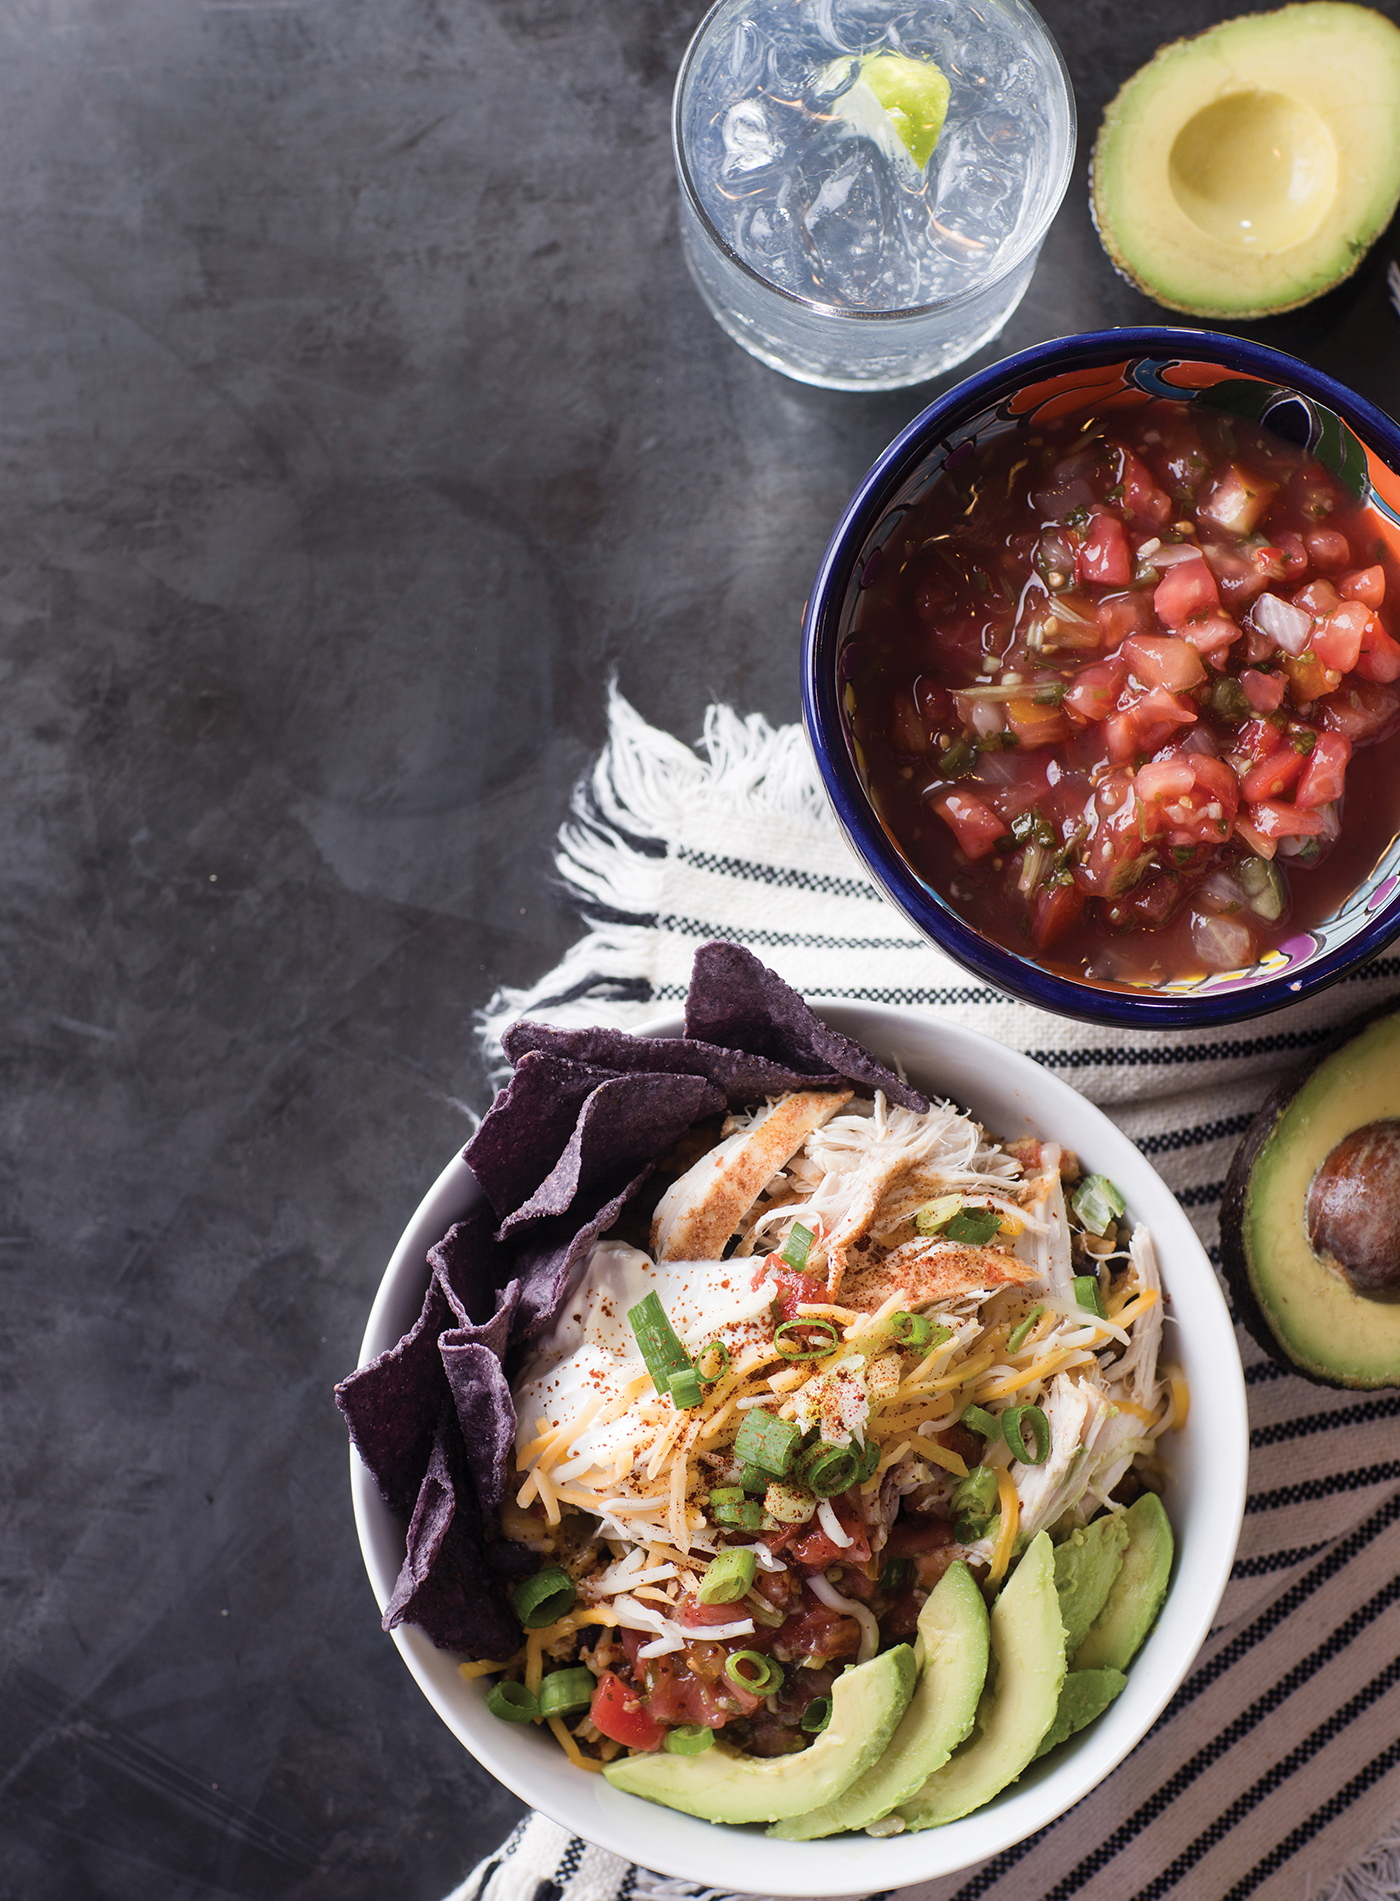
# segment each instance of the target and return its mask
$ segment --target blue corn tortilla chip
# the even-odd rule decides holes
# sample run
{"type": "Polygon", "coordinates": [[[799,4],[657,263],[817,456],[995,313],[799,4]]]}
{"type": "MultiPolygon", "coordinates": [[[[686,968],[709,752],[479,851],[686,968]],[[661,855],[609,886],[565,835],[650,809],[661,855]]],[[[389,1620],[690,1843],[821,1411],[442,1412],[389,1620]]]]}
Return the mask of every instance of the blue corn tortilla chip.
{"type": "Polygon", "coordinates": [[[505,1659],[519,1647],[519,1624],[507,1598],[500,1572],[488,1559],[484,1520],[464,1464],[464,1450],[454,1408],[449,1404],[442,1408],[408,1529],[405,1561],[382,1618],[387,1632],[406,1622],[419,1626],[435,1644],[475,1659],[505,1659]]]}
{"type": "Polygon", "coordinates": [[[737,945],[712,940],[696,951],[686,1009],[686,1038],[745,1049],[779,1063],[789,1063],[813,1073],[831,1071],[868,1092],[880,1089],[890,1101],[923,1113],[929,1101],[857,1043],[826,1026],[797,993],[749,951],[737,945]]]}
{"type": "Polygon", "coordinates": [[[571,1209],[567,1216],[537,1223],[524,1238],[515,1261],[522,1293],[513,1328],[515,1338],[525,1342],[537,1336],[553,1321],[598,1239],[613,1227],[627,1202],[637,1193],[653,1171],[651,1162],[630,1179],[611,1179],[571,1209]]]}
{"type": "MultiPolygon", "coordinates": [[[[500,1321],[503,1287],[508,1291],[513,1271],[511,1251],[495,1239],[496,1217],[488,1201],[479,1200],[428,1254],[427,1261],[452,1310],[458,1327],[500,1321]]],[[[498,1351],[504,1353],[504,1339],[498,1351]]]]}
{"type": "Polygon", "coordinates": [[[463,1439],[464,1453],[480,1504],[487,1514],[496,1514],[502,1501],[516,1426],[516,1412],[500,1355],[482,1340],[466,1337],[466,1330],[450,1330],[441,1335],[438,1346],[463,1439]]]}
{"type": "Polygon", "coordinates": [[[436,1278],[430,1281],[419,1318],[400,1342],[338,1384],[334,1394],[357,1450],[391,1510],[406,1520],[414,1511],[444,1403],[452,1400],[438,1349],[439,1334],[453,1323],[452,1309],[436,1278]]]}
{"type": "Polygon", "coordinates": [[[581,1110],[592,1092],[613,1073],[539,1052],[525,1055],[505,1089],[498,1095],[463,1154],[500,1220],[529,1199],[550,1173],[573,1136],[581,1110]]]}
{"type": "MultiPolygon", "coordinates": [[[[703,1076],[639,1073],[611,1078],[597,1085],[581,1108],[573,1134],[554,1167],[527,1201],[506,1216],[497,1235],[501,1240],[539,1218],[561,1216],[571,1209],[576,1195],[630,1164],[631,1168],[664,1152],[697,1120],[725,1108],[724,1092],[703,1076]]],[[[530,1056],[526,1062],[551,1060],[530,1056]]]]}
{"type": "Polygon", "coordinates": [[[744,1052],[686,1038],[640,1038],[614,1028],[564,1029],[520,1019],[506,1030],[501,1041],[508,1057],[517,1062],[531,1050],[622,1073],[650,1071],[703,1075],[725,1091],[727,1104],[733,1109],[790,1091],[839,1087],[844,1079],[833,1070],[815,1074],[744,1052]]]}

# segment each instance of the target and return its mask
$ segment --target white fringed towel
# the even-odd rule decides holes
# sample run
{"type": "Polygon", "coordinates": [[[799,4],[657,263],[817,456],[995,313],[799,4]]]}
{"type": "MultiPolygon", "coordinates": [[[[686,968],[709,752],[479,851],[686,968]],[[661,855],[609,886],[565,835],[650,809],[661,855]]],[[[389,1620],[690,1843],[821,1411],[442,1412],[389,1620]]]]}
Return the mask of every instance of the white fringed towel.
{"type": "MultiPolygon", "coordinates": [[[[557,968],[527,991],[500,991],[483,1017],[483,1037],[498,1058],[501,1029],[524,1013],[562,1024],[634,1025],[684,1001],[695,946],[716,937],[744,943],[812,1000],[845,996],[937,1012],[1028,1052],[1107,1109],[1176,1191],[1218,1264],[1216,1216],[1229,1156],[1273,1078],[1344,1020],[1400,990],[1400,959],[1383,957],[1319,997],[1227,1032],[1131,1033],[1050,1016],[987,988],[922,941],[876,891],[845,847],[825,802],[802,731],[711,707],[698,750],[650,727],[614,692],[608,742],[561,835],[557,869],[587,916],[588,930],[557,968]]],[[[1241,1331],[1250,1402],[1252,1455],[1244,1534],[1217,1628],[1160,1723],[1110,1779],[1037,1837],[962,1875],[907,1891],[917,1901],[1304,1901],[1320,1901],[1332,1880],[1381,1836],[1400,1804],[1400,1393],[1337,1393],[1282,1374],[1241,1331]]],[[[458,1891],[466,1901],[671,1901],[703,1892],[638,1870],[534,1817],[458,1891]]],[[[1336,1901],[1400,1895],[1395,1841],[1349,1872],[1336,1901]]]]}

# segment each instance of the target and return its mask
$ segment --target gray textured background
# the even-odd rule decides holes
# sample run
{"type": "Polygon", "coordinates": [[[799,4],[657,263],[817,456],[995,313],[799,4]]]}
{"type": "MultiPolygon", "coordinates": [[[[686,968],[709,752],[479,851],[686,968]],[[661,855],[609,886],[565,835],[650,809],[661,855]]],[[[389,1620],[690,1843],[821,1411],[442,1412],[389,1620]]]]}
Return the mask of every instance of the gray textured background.
{"type": "MultiPolygon", "coordinates": [[[[497,984],[543,973],[577,930],[548,888],[548,848],[574,779],[601,737],[608,670],[650,719],[692,737],[709,698],[794,718],[798,617],[828,529],[863,468],[936,388],[866,399],[799,388],[750,361],[709,321],[680,264],[668,132],[669,84],[700,6],[643,0],[12,0],[0,9],[0,667],[4,1083],[0,1127],[0,1893],[17,1901],[433,1900],[503,1835],[519,1806],[457,1747],[381,1636],[354,1539],[333,1380],[353,1363],[371,1294],[403,1221],[487,1099],[470,1019],[497,984]]],[[[1048,335],[1161,315],[1112,276],[1087,219],[1083,157],[1030,296],[988,359],[1048,335]]],[[[1388,239],[1349,288],[1252,333],[1307,356],[1395,411],[1399,333],[1383,296],[1388,239]]],[[[1085,152],[1104,100],[1159,41],[1240,8],[1046,0],[1078,89],[1085,152]]]]}

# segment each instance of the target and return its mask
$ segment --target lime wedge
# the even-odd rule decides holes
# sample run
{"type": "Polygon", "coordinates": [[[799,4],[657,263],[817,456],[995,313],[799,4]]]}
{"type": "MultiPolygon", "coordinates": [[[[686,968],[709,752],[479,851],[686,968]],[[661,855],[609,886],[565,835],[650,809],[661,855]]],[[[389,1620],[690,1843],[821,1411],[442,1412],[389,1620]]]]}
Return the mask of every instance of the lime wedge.
{"type": "Polygon", "coordinates": [[[862,76],[888,117],[900,141],[921,171],[928,163],[944,125],[950,96],[949,81],[935,62],[890,51],[863,56],[862,76]]]}

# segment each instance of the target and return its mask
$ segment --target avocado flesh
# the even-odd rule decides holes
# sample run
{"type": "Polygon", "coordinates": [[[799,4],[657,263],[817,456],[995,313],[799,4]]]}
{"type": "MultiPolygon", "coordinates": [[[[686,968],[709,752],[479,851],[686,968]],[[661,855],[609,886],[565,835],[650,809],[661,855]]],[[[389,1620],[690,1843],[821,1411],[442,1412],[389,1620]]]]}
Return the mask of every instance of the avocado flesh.
{"type": "Polygon", "coordinates": [[[1036,1752],[1036,1759],[1042,1757],[1099,1716],[1126,1686],[1127,1678],[1123,1672],[1113,1669],[1069,1670],[1061,1690],[1055,1720],[1036,1752]]]}
{"type": "Polygon", "coordinates": [[[1393,131],[1400,114],[1400,29],[1369,8],[1331,0],[1311,2],[1233,20],[1166,47],[1125,84],[1106,110],[1091,164],[1091,208],[1104,247],[1119,271],[1160,304],[1196,315],[1248,319],[1298,307],[1349,276],[1389,221],[1400,195],[1400,144],[1393,131]]]}
{"type": "Polygon", "coordinates": [[[941,1767],[972,1728],[986,1675],[989,1650],[988,1615],[978,1587],[964,1562],[954,1561],[925,1602],[919,1617],[917,1654],[923,1656],[917,1687],[896,1732],[879,1760],[832,1803],[774,1824],[767,1833],[786,1840],[811,1840],[843,1830],[859,1830],[891,1813],[941,1767]]]}
{"type": "Polygon", "coordinates": [[[1321,1056],[1300,1085],[1296,1078],[1266,1104],[1238,1151],[1226,1184],[1221,1223],[1223,1259],[1242,1316],[1262,1345],[1289,1369],[1326,1384],[1365,1389],[1400,1385],[1400,1299],[1358,1293],[1316,1255],[1308,1238],[1305,1210],[1312,1177],[1338,1143],[1355,1129],[1400,1114],[1400,1014],[1389,1007],[1321,1056]]]}
{"type": "Polygon", "coordinates": [[[1076,1529],[1055,1549],[1055,1576],[1067,1655],[1073,1656],[1102,1610],[1121,1567],[1130,1534],[1125,1513],[1106,1513],[1082,1529],[1076,1529]]]}
{"type": "Polygon", "coordinates": [[[1120,1568],[1101,1611],[1071,1658],[1073,1671],[1125,1670],[1155,1621],[1167,1589],[1175,1544],[1167,1516],[1156,1494],[1143,1493],[1123,1515],[1129,1535],[1120,1568]]]}
{"type": "Polygon", "coordinates": [[[831,1721],[809,1748],[793,1755],[766,1759],[745,1756],[719,1741],[699,1755],[646,1754],[621,1758],[605,1766],[604,1775],[615,1788],[711,1821],[736,1824],[779,1820],[830,1803],[879,1759],[909,1704],[917,1673],[912,1647],[902,1644],[839,1676],[833,1688],[831,1721]]]}
{"type": "Polygon", "coordinates": [[[990,1648],[997,1665],[994,1689],[983,1692],[974,1732],[898,1811],[912,1831],[952,1822],[989,1801],[1023,1772],[1054,1722],[1066,1667],[1064,1637],[1056,1589],[1053,1551],[1046,1532],[1035,1536],[993,1606],[990,1621],[990,1648]]]}

